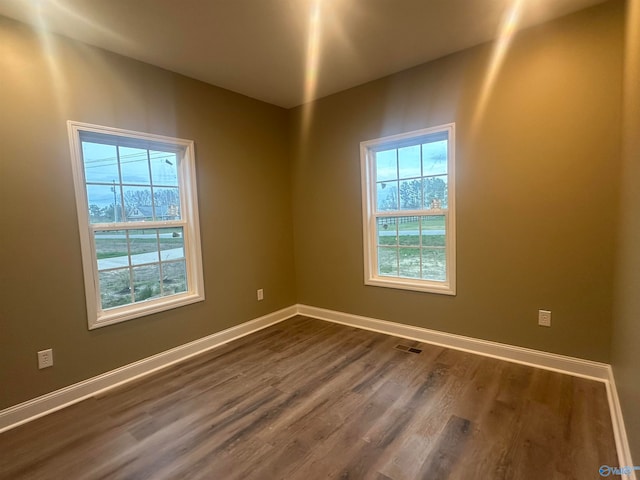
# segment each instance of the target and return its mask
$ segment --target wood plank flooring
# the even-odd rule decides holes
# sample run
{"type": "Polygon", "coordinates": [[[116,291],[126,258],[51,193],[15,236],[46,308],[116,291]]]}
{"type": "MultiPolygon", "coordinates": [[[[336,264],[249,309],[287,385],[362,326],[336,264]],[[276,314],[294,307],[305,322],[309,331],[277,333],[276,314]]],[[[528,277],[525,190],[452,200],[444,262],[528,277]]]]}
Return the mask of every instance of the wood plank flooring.
{"type": "Polygon", "coordinates": [[[14,429],[0,435],[0,479],[326,479],[509,479],[598,479],[600,465],[618,465],[604,384],[458,351],[302,317],[298,316],[142,379],[14,429]],[[393,348],[400,343],[423,350],[418,355],[393,348]]]}

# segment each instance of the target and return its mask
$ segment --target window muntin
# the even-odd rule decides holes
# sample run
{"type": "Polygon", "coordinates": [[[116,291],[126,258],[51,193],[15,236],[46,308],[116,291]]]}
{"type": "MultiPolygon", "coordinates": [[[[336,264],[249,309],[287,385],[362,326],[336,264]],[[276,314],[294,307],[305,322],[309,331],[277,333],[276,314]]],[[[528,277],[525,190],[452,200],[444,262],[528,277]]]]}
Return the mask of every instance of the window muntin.
{"type": "Polygon", "coordinates": [[[195,178],[193,142],[189,141],[74,122],[69,122],[70,136],[83,260],[89,327],[93,328],[180,306],[204,299],[195,178]]]}
{"type": "Polygon", "coordinates": [[[363,222],[366,284],[439,293],[455,294],[454,154],[454,124],[382,138],[361,143],[362,178],[363,182],[363,222]]]}

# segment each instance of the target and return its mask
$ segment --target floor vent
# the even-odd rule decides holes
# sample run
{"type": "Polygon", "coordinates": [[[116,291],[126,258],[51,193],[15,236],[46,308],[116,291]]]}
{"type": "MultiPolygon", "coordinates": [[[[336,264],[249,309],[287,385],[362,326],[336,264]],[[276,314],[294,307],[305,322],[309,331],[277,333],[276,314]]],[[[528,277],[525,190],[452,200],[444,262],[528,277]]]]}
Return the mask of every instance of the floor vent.
{"type": "Polygon", "coordinates": [[[395,349],[409,353],[413,353],[418,354],[422,352],[422,350],[417,348],[411,347],[404,345],[397,345],[396,344],[395,349]]]}

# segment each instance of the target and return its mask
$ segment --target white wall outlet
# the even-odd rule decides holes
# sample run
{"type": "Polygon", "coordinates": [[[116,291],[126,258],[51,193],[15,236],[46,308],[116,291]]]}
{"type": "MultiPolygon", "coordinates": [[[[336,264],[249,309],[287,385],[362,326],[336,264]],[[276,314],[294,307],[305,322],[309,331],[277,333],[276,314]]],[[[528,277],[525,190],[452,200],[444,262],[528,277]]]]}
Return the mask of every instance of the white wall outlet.
{"type": "Polygon", "coordinates": [[[543,310],[539,310],[538,315],[538,325],[541,326],[550,327],[551,325],[551,311],[543,310]]]}
{"type": "Polygon", "coordinates": [[[52,349],[48,349],[41,351],[37,352],[38,362],[38,369],[42,369],[54,366],[53,365],[53,356],[52,349]]]}
{"type": "Polygon", "coordinates": [[[262,301],[264,298],[264,294],[263,289],[258,289],[257,292],[257,299],[258,301],[262,301]]]}

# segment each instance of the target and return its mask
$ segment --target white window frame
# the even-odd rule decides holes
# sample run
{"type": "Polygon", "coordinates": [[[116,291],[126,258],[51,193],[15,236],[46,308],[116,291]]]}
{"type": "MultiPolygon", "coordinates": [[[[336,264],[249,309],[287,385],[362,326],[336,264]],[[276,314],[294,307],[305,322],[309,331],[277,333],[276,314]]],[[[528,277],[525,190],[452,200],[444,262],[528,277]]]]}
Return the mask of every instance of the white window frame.
{"type": "Polygon", "coordinates": [[[88,322],[90,330],[205,300],[204,291],[196,181],[194,141],[72,121],[67,121],[68,127],[80,238],[88,322]],[[168,147],[177,153],[178,163],[178,183],[180,196],[181,218],[177,220],[164,220],[91,224],[89,220],[89,210],[82,150],[82,141],[80,137],[83,132],[123,138],[148,145],[143,148],[168,147]],[[186,262],[187,291],[158,298],[141,301],[103,310],[101,304],[97,257],[93,232],[101,230],[125,230],[139,228],[166,228],[168,227],[182,227],[184,234],[184,254],[186,262]]]}
{"type": "Polygon", "coordinates": [[[361,162],[364,263],[364,283],[368,285],[450,295],[456,295],[456,267],[455,175],[455,123],[442,125],[361,142],[360,146],[361,162]],[[422,139],[431,135],[446,132],[448,136],[447,163],[448,208],[408,210],[398,210],[377,212],[377,199],[375,163],[375,152],[396,146],[412,145],[414,139],[416,144],[420,144],[422,139]],[[379,275],[378,270],[378,243],[376,227],[377,219],[383,217],[407,217],[409,216],[444,216],[446,233],[445,253],[446,257],[446,277],[444,281],[405,278],[398,276],[379,275]]]}

